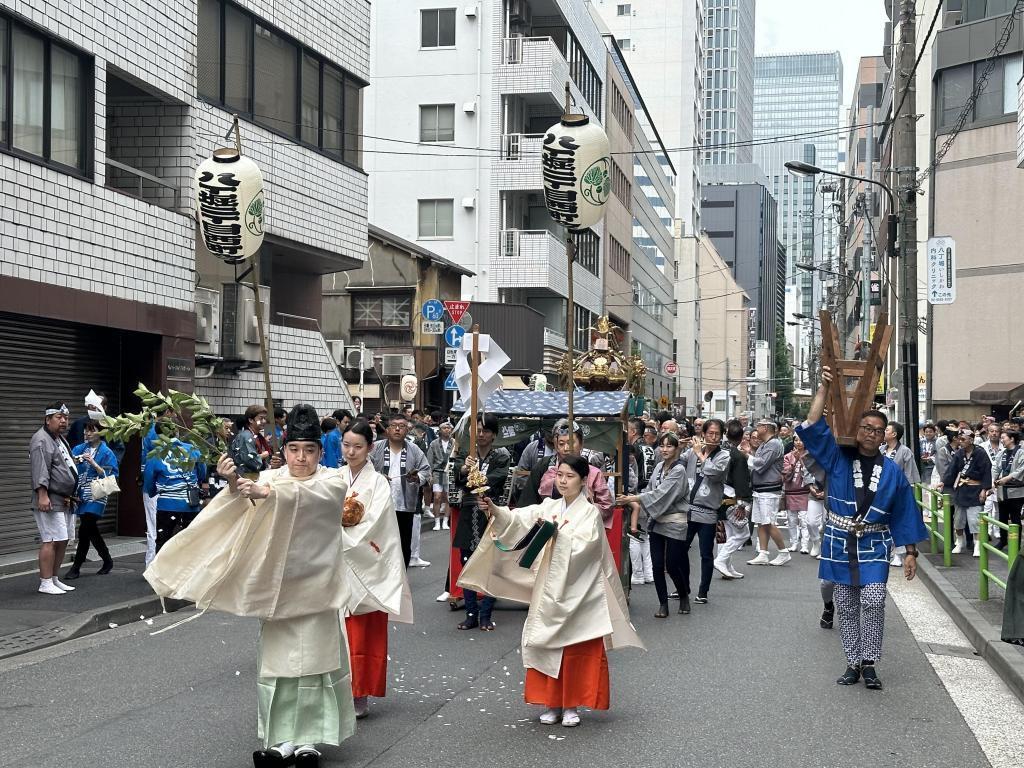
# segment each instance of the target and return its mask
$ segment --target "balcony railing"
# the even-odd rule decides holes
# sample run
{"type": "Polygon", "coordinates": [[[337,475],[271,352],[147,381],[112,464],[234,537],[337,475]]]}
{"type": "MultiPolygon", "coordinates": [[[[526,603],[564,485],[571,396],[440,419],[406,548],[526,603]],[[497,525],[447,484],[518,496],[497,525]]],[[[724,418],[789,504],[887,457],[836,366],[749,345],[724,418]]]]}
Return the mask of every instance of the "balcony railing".
{"type": "Polygon", "coordinates": [[[543,138],[543,134],[533,134],[511,133],[501,135],[501,159],[507,161],[536,160],[539,165],[543,138]]]}
{"type": "Polygon", "coordinates": [[[107,157],[106,187],[110,188],[162,207],[177,211],[181,211],[181,191],[177,185],[141,170],[107,157]]]}
{"type": "Polygon", "coordinates": [[[558,348],[564,351],[567,347],[564,335],[545,327],[544,330],[544,345],[558,348]]]}

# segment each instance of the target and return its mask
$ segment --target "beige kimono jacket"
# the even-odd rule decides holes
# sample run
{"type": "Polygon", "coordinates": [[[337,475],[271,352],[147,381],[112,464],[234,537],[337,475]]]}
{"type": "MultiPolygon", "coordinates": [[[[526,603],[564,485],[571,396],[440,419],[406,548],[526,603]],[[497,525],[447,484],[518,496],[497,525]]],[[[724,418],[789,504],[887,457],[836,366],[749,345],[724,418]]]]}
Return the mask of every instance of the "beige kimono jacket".
{"type": "Polygon", "coordinates": [[[210,609],[263,620],[260,641],[260,677],[298,677],[348,669],[347,651],[338,612],[346,607],[350,598],[344,562],[341,517],[347,487],[339,470],[320,467],[310,478],[294,479],[285,467],[262,472],[258,482],[271,487],[271,496],[253,502],[227,489],[218,494],[190,525],[167,542],[143,574],[159,596],[192,601],[202,610],[210,609]]]}
{"type": "Polygon", "coordinates": [[[389,613],[393,621],[413,623],[413,604],[407,579],[399,531],[389,481],[367,462],[353,481],[350,467],[344,465],[340,470],[348,488],[348,494],[357,498],[364,505],[364,516],[358,524],[343,529],[346,575],[351,594],[345,610],[350,616],[379,611],[389,613]]]}
{"type": "Polygon", "coordinates": [[[559,676],[563,647],[604,636],[606,648],[644,647],[629,619],[627,604],[614,563],[599,510],[581,494],[567,509],[562,499],[546,499],[541,504],[512,510],[491,506],[492,518],[479,547],[462,570],[458,585],[498,597],[530,604],[522,636],[522,653],[524,665],[551,677],[559,676]],[[518,552],[505,553],[494,547],[494,538],[509,546],[522,538],[539,518],[555,521],[559,530],[530,570],[517,565],[518,552]]]}

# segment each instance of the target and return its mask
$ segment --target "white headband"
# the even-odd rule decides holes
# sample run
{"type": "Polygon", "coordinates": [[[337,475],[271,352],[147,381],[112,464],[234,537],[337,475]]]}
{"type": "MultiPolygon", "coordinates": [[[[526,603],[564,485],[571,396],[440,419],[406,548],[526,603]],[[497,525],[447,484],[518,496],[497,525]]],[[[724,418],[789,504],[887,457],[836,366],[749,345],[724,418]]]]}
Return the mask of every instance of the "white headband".
{"type": "Polygon", "coordinates": [[[69,415],[69,410],[66,405],[62,404],[59,409],[50,408],[45,410],[44,416],[47,417],[60,414],[69,415]]]}

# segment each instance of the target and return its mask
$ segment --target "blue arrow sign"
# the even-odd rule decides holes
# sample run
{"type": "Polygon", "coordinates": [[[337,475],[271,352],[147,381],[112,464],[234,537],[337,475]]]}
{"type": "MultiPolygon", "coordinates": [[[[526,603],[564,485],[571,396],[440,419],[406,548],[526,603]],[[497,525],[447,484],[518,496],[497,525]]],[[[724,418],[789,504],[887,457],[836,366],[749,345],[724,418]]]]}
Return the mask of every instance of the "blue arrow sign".
{"type": "Polygon", "coordinates": [[[443,318],[445,311],[443,303],[436,299],[431,299],[424,302],[421,309],[421,313],[423,318],[428,321],[439,321],[443,318]]]}
{"type": "Polygon", "coordinates": [[[447,377],[444,384],[444,389],[451,391],[457,391],[458,387],[455,379],[454,370],[452,370],[447,377]]]}
{"type": "Polygon", "coordinates": [[[460,347],[462,344],[462,340],[466,332],[466,330],[460,326],[454,325],[448,327],[444,333],[444,338],[448,347],[460,347]]]}

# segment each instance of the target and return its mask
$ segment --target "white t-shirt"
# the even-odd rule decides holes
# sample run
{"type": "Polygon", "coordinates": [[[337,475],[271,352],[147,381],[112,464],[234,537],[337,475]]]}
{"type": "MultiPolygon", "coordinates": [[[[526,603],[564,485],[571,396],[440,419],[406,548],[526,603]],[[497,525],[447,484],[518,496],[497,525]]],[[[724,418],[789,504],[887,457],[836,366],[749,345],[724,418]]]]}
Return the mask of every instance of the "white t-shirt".
{"type": "Polygon", "coordinates": [[[389,481],[396,511],[406,511],[406,503],[405,499],[401,461],[402,451],[395,451],[389,447],[390,456],[389,465],[389,481]]]}

